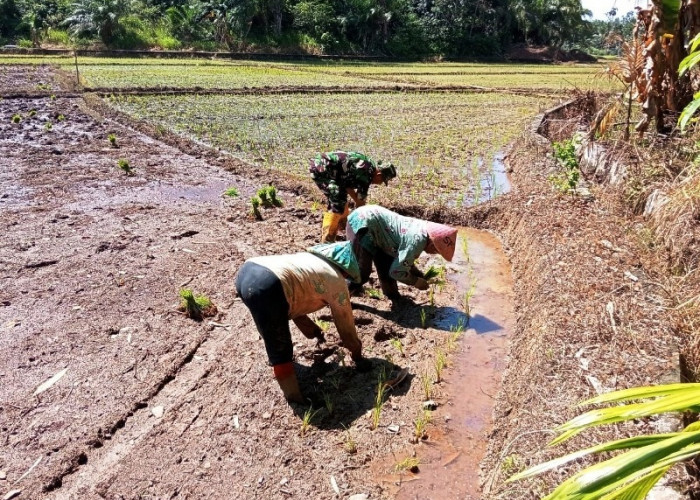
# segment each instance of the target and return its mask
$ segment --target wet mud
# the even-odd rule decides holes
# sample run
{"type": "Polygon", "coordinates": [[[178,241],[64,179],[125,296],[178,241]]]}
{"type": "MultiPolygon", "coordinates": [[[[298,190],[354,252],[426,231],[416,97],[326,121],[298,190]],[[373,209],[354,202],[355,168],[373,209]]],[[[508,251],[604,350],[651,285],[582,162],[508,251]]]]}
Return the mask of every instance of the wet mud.
{"type": "Polygon", "coordinates": [[[480,498],[480,463],[484,456],[491,428],[495,397],[499,390],[505,364],[506,342],[515,325],[510,267],[497,238],[486,232],[462,227],[458,248],[450,268],[450,280],[455,284],[453,309],[448,309],[435,319],[435,326],[447,334],[466,319],[465,331],[459,342],[457,353],[451,358],[443,386],[445,401],[432,412],[431,417],[442,424],[414,450],[420,462],[419,469],[415,474],[386,475],[379,478],[392,487],[395,498],[404,500],[425,499],[451,499],[476,500],[480,498]],[[464,300],[467,294],[474,295],[469,298],[467,307],[464,300]]]}

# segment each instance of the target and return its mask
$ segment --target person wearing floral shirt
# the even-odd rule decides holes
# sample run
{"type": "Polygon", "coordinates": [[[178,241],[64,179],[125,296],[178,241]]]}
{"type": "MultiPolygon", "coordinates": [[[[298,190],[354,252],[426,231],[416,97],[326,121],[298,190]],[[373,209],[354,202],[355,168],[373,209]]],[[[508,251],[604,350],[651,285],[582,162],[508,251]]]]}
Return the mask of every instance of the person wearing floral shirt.
{"type": "Polygon", "coordinates": [[[428,282],[420,271],[415,267],[414,263],[423,251],[433,254],[439,254],[449,262],[452,258],[456,247],[457,229],[449,226],[419,219],[400,215],[378,205],[365,205],[354,210],[348,217],[347,238],[352,244],[360,270],[360,286],[368,281],[373,261],[374,262],[383,292],[390,300],[400,297],[397,281],[424,290],[428,288],[428,282]]]}
{"type": "Polygon", "coordinates": [[[390,179],[396,177],[396,170],[393,164],[380,161],[376,163],[370,158],[362,153],[352,152],[334,151],[317,154],[310,162],[309,171],[313,180],[327,198],[327,211],[324,215],[321,242],[335,241],[338,228],[349,213],[348,196],[352,198],[358,208],[366,203],[370,184],[387,184],[390,179]]]}
{"type": "Polygon", "coordinates": [[[362,355],[362,344],[356,333],[346,278],[359,281],[359,268],[349,242],[317,245],[302,253],[256,257],[246,260],[238,272],[236,283],[237,294],[250,311],[263,342],[275,377],[288,401],[302,402],[303,398],[292,362],[293,348],[289,320],[293,321],[302,333],[309,339],[317,339],[320,343],[325,340],[322,331],[307,315],[329,305],[336,328],[344,347],[349,350],[357,369],[362,370],[369,368],[369,363],[362,355]]]}

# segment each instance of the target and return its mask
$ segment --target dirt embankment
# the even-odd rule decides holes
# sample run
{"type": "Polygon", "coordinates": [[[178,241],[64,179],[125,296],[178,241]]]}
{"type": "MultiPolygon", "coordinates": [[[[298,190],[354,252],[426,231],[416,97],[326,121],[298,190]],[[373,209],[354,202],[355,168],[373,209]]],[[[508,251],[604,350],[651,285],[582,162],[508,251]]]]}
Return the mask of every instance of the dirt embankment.
{"type": "MultiPolygon", "coordinates": [[[[321,214],[311,210],[310,191],[279,174],[269,174],[170,134],[148,129],[81,100],[58,98],[0,100],[0,202],[3,209],[0,286],[0,468],[8,478],[0,482],[1,490],[21,490],[20,498],[332,498],[362,493],[381,499],[389,493],[368,479],[379,457],[398,461],[416,451],[406,438],[423,400],[417,375],[441,340],[440,331],[422,327],[419,312],[428,299],[426,292],[405,291],[410,301],[398,308],[370,297],[358,298],[357,325],[374,370],[361,375],[344,364],[342,349],[319,350],[294,333],[302,382],[320,403],[314,425],[303,432],[300,426],[306,409],[286,406],[268,371],[258,335],[243,305],[233,299],[234,270],[250,255],[301,251],[317,240],[321,214]],[[221,312],[212,322],[195,323],[177,312],[178,291],[185,286],[210,296],[221,312]],[[373,408],[378,373],[392,373],[400,366],[410,366],[412,377],[385,402],[379,428],[373,430],[368,413],[373,408]],[[252,220],[247,202],[258,187],[271,181],[280,186],[285,208],[265,211],[263,223],[252,220]],[[34,395],[40,384],[66,368],[65,375],[47,391],[34,395]],[[129,177],[117,168],[118,159],[128,159],[135,173],[129,177]],[[220,195],[229,185],[239,188],[240,197],[226,200],[220,195]],[[405,430],[397,434],[386,431],[395,421],[405,430]],[[404,353],[392,346],[391,339],[401,340],[404,353]],[[116,148],[106,139],[114,133],[116,148]]],[[[554,164],[539,146],[524,141],[510,150],[513,192],[484,206],[462,211],[396,205],[397,211],[451,223],[491,229],[504,241],[513,269],[517,323],[495,409],[496,421],[482,468],[485,498],[539,498],[552,481],[505,485],[502,480],[515,469],[552,455],[542,451],[552,428],[573,415],[573,403],[600,390],[656,382],[664,372],[676,377],[674,351],[659,290],[648,278],[635,239],[640,221],[628,216],[612,190],[594,189],[594,201],[556,195],[546,178],[554,164]]],[[[448,307],[457,299],[448,292],[437,296],[437,307],[448,307]]],[[[435,396],[440,403],[448,398],[437,385],[435,396]]],[[[330,344],[338,341],[330,329],[330,344]]]]}

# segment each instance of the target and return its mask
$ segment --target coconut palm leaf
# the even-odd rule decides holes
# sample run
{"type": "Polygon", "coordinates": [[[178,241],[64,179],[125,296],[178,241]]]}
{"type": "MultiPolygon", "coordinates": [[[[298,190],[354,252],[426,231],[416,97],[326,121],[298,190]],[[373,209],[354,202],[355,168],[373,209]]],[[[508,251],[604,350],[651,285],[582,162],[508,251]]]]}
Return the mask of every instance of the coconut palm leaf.
{"type": "MultiPolygon", "coordinates": [[[[544,499],[549,500],[643,500],[649,491],[671,466],[700,455],[700,421],[689,425],[681,432],[634,437],[604,443],[584,449],[533,467],[512,477],[509,481],[531,477],[591,454],[625,449],[629,450],[610,459],[582,470],[561,484],[544,499]]],[[[549,444],[557,444],[589,427],[673,411],[700,411],[700,384],[672,384],[660,386],[632,388],[601,395],[585,401],[580,404],[622,402],[626,404],[586,412],[557,428],[562,434],[549,444]],[[647,401],[634,403],[625,402],[653,398],[647,401]]]]}
{"type": "Polygon", "coordinates": [[[610,402],[629,401],[676,394],[686,394],[690,399],[694,399],[697,404],[700,405],[700,383],[678,383],[653,386],[647,386],[637,387],[610,392],[585,400],[579,403],[580,406],[610,402]]]}
{"type": "Polygon", "coordinates": [[[516,474],[510,477],[506,482],[510,482],[535,476],[584,457],[588,455],[625,449],[634,449],[644,447],[672,437],[676,437],[679,433],[666,433],[668,434],[648,435],[622,439],[604,443],[578,451],[569,454],[538,465],[516,474]]]}
{"type": "Polygon", "coordinates": [[[700,401],[700,393],[697,389],[688,393],[672,393],[664,397],[660,396],[651,401],[593,410],[580,415],[558,427],[556,430],[563,433],[553,440],[550,445],[558,444],[567,440],[576,435],[586,428],[665,413],[689,410],[697,411],[700,407],[697,406],[700,401]]]}
{"type": "MultiPolygon", "coordinates": [[[[681,433],[675,438],[668,439],[643,448],[632,450],[605,461],[582,470],[563,483],[543,500],[599,500],[603,498],[618,498],[617,494],[629,494],[633,484],[643,485],[654,480],[654,483],[660,479],[670,466],[687,460],[700,454],[700,432],[681,433]]],[[[626,497],[642,500],[644,496],[639,497],[626,497]]]]}
{"type": "Polygon", "coordinates": [[[657,482],[661,479],[668,469],[667,467],[647,476],[643,477],[629,483],[623,487],[600,499],[601,500],[633,500],[644,499],[657,482]]]}

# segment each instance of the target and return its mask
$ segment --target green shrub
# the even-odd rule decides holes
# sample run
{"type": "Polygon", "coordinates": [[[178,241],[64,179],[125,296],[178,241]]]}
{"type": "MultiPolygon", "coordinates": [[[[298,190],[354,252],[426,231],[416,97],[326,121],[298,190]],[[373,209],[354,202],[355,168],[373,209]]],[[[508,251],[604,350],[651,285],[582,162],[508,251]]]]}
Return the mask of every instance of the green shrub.
{"type": "Polygon", "coordinates": [[[560,191],[564,193],[573,191],[577,187],[580,176],[580,172],[578,160],[575,149],[578,143],[572,139],[566,141],[553,143],[554,155],[561,167],[563,167],[563,172],[549,177],[550,182],[560,191]]]}
{"type": "Polygon", "coordinates": [[[71,45],[71,41],[70,36],[68,32],[64,30],[60,30],[52,28],[49,28],[46,33],[45,37],[43,39],[44,42],[54,45],[69,46],[71,45]]]}
{"type": "Polygon", "coordinates": [[[34,46],[32,41],[27,39],[20,39],[17,43],[18,46],[24,48],[31,48],[34,46]]]}

